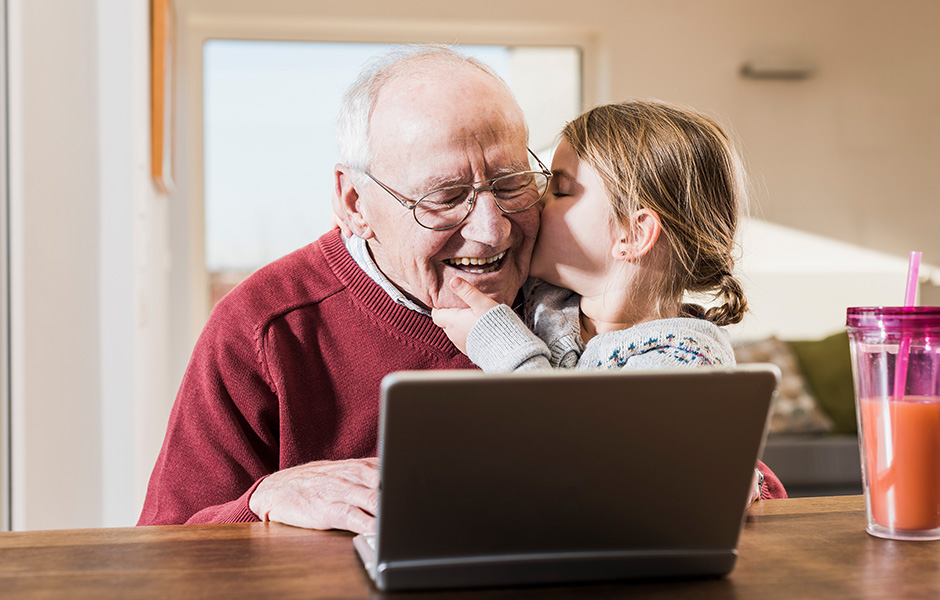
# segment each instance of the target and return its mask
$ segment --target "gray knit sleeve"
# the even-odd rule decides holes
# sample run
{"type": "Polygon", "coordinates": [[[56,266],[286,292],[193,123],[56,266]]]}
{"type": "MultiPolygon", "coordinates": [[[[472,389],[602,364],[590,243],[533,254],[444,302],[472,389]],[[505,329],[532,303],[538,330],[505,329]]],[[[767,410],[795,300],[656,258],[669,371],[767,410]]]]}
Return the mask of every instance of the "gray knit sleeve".
{"type": "Polygon", "coordinates": [[[585,346],[581,337],[580,314],[580,296],[568,289],[556,287],[539,280],[529,278],[526,289],[526,323],[536,336],[545,342],[550,351],[550,362],[553,367],[572,368],[576,366],[585,346]]]}
{"type": "Polygon", "coordinates": [[[469,332],[467,340],[467,352],[470,359],[487,373],[501,373],[552,368],[549,362],[550,352],[546,344],[530,331],[512,309],[505,304],[501,304],[487,311],[474,325],[469,332]]]}

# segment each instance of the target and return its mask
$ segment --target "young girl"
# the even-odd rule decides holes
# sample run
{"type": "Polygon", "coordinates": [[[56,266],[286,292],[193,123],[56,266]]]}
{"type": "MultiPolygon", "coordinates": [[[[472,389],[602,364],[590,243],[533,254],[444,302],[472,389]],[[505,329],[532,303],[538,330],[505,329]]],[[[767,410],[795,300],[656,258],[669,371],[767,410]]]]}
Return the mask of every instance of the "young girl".
{"type": "Polygon", "coordinates": [[[525,325],[509,306],[499,305],[459,278],[452,287],[470,308],[433,310],[433,319],[474,362],[489,373],[556,367],[588,369],[732,366],[736,363],[728,333],[721,327],[739,322],[747,308],[742,288],[733,275],[735,228],[746,198],[742,164],[730,140],[718,124],[701,114],[659,102],[634,101],[596,107],[566,125],[552,164],[553,177],[545,197],[539,234],[525,291],[525,325]],[[717,302],[709,309],[683,302],[687,293],[712,294],[717,302]]]}
{"type": "Polygon", "coordinates": [[[734,238],[739,211],[745,200],[743,170],[729,138],[715,122],[697,113],[661,103],[636,101],[599,106],[566,125],[552,165],[553,177],[545,197],[539,234],[526,287],[526,316],[531,332],[507,305],[498,305],[461,279],[454,287],[470,308],[432,311],[435,320],[471,359],[488,373],[555,366],[586,369],[667,367],[735,364],[729,335],[720,327],[740,321],[747,307],[742,288],[732,274],[734,238]],[[686,292],[713,293],[720,304],[708,310],[682,302],[686,292]]]}

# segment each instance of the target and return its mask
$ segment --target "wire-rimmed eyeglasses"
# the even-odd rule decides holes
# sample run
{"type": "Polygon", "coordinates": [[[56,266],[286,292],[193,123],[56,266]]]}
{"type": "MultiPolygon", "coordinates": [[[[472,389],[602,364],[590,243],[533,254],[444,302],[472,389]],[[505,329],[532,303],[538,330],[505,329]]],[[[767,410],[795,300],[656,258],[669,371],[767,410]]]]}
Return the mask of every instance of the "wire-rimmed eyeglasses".
{"type": "Polygon", "coordinates": [[[402,204],[406,209],[411,210],[417,223],[425,228],[436,231],[452,229],[465,221],[473,209],[478,193],[486,191],[491,191],[498,207],[503,213],[512,214],[527,210],[539,202],[547,190],[552,174],[531,149],[527,149],[537,162],[541,170],[526,171],[509,174],[473,183],[452,185],[435,189],[421,196],[415,201],[404,198],[366,171],[364,173],[373,181],[402,204]]]}

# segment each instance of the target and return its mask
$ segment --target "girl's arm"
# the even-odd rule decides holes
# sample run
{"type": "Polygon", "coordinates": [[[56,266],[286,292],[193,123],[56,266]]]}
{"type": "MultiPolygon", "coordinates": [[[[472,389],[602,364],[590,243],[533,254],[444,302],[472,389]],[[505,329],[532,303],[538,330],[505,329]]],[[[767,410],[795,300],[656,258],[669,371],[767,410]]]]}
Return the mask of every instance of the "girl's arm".
{"type": "Polygon", "coordinates": [[[538,370],[552,368],[550,361],[551,353],[546,343],[529,330],[515,312],[508,305],[500,304],[492,308],[479,318],[469,332],[467,340],[467,354],[473,362],[489,373],[538,370]]]}
{"type": "Polygon", "coordinates": [[[551,355],[547,345],[528,329],[518,316],[506,305],[498,304],[464,280],[456,278],[452,284],[454,291],[469,307],[464,309],[432,309],[432,316],[435,323],[442,328],[454,344],[486,372],[494,373],[552,368],[549,359],[551,355]]]}

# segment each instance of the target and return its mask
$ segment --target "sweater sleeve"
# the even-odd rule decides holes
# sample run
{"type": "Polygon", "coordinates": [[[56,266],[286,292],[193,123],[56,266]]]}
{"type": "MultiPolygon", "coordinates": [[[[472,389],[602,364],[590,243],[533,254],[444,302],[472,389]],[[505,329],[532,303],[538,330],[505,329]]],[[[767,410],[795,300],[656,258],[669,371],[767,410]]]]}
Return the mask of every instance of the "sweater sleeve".
{"type": "Polygon", "coordinates": [[[580,314],[580,296],[568,289],[556,287],[534,278],[530,278],[525,285],[526,295],[526,323],[535,335],[548,346],[550,353],[550,362],[553,367],[575,368],[585,347],[581,337],[580,314]]]}
{"type": "Polygon", "coordinates": [[[263,362],[260,358],[258,334],[235,306],[223,307],[221,302],[216,308],[196,345],[171,413],[166,436],[151,477],[138,525],[241,522],[258,520],[248,507],[248,501],[258,482],[278,468],[277,432],[278,399],[267,379],[263,362]]]}
{"type": "Polygon", "coordinates": [[[787,493],[781,481],[765,463],[758,461],[757,467],[764,476],[764,484],[761,493],[761,499],[784,499],[788,497],[787,493]]]}
{"type": "Polygon", "coordinates": [[[525,371],[552,368],[549,359],[551,354],[547,345],[528,329],[519,317],[505,303],[494,307],[481,316],[468,333],[467,344],[467,352],[470,359],[487,373],[505,373],[515,371],[525,371]]]}
{"type": "Polygon", "coordinates": [[[241,496],[235,500],[221,504],[207,507],[196,513],[186,521],[186,524],[225,523],[243,523],[260,521],[259,517],[252,512],[249,506],[249,500],[254,491],[264,478],[264,476],[256,482],[241,496]]]}

